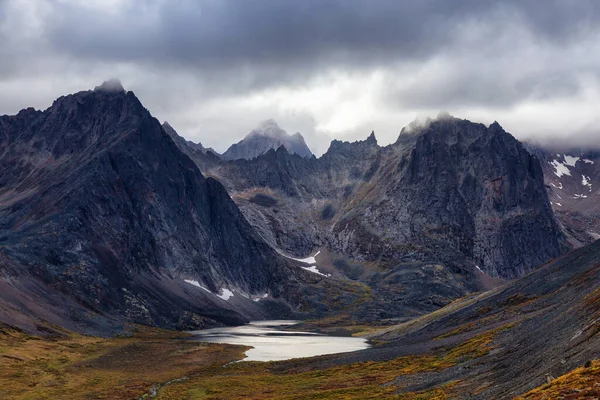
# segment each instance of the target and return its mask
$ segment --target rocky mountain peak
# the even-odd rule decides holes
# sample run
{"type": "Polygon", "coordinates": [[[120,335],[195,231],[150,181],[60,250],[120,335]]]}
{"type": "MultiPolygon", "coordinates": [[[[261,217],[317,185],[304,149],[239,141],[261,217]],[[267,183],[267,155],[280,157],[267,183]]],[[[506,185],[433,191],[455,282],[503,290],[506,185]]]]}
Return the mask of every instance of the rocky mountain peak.
{"type": "Polygon", "coordinates": [[[28,108],[20,110],[17,115],[18,116],[22,116],[34,114],[40,112],[35,109],[36,108],[30,107],[28,107],[28,108]]]}
{"type": "Polygon", "coordinates": [[[374,132],[373,130],[366,140],[367,143],[370,144],[377,144],[377,140],[374,132]]]}
{"type": "Polygon", "coordinates": [[[284,146],[290,154],[297,154],[303,157],[311,157],[312,153],[306,144],[301,134],[297,133],[291,135],[284,131],[272,118],[262,122],[254,129],[241,141],[231,146],[223,155],[224,160],[247,159],[251,159],[266,153],[271,149],[275,149],[284,146]]]}
{"type": "Polygon", "coordinates": [[[504,131],[504,130],[500,124],[496,121],[494,121],[489,127],[490,130],[500,130],[504,131]]]}
{"type": "Polygon", "coordinates": [[[370,135],[364,140],[360,140],[352,142],[337,140],[336,139],[332,140],[329,148],[325,154],[329,156],[336,155],[342,155],[355,157],[359,157],[359,154],[366,154],[379,148],[377,142],[374,132],[373,130],[370,135]]]}
{"type": "Polygon", "coordinates": [[[436,118],[436,120],[450,120],[455,119],[449,112],[445,110],[441,110],[438,114],[436,118]]]}
{"type": "Polygon", "coordinates": [[[422,118],[417,118],[409,123],[408,125],[402,128],[400,135],[406,134],[409,135],[417,135],[425,131],[435,124],[439,127],[443,125],[443,126],[455,124],[467,120],[462,120],[453,116],[446,111],[440,111],[436,118],[432,118],[428,117],[423,120],[422,118]]]}
{"type": "Polygon", "coordinates": [[[280,137],[288,134],[281,128],[279,126],[275,120],[271,119],[267,119],[267,120],[260,122],[254,130],[250,132],[247,136],[252,135],[260,134],[272,137],[280,137]]]}
{"type": "MultiPolygon", "coordinates": [[[[246,319],[216,296],[224,287],[250,295],[273,294],[274,277],[284,263],[250,226],[219,182],[211,178],[205,178],[190,158],[165,131],[171,125],[161,125],[131,92],[122,91],[111,83],[93,91],[83,91],[57,99],[46,111],[33,113],[34,118],[0,117],[0,198],[2,202],[0,221],[0,258],[5,257],[18,267],[18,279],[35,281],[42,289],[34,294],[43,300],[58,296],[73,299],[83,316],[86,305],[93,305],[93,311],[138,323],[174,327],[191,311],[199,323],[242,323],[246,319]],[[197,282],[205,287],[206,291],[194,289],[186,280],[197,282]]],[[[5,272],[0,261],[0,276],[5,272]]],[[[5,299],[0,292],[0,303],[5,299]]]]}
{"type": "Polygon", "coordinates": [[[19,136],[17,140],[22,144],[29,141],[35,143],[35,149],[22,149],[32,154],[41,149],[50,153],[54,158],[71,157],[77,154],[84,156],[83,151],[94,152],[101,146],[122,139],[128,135],[136,133],[135,129],[141,121],[146,121],[152,118],[133,92],[117,91],[108,91],[101,89],[84,91],[60,97],[53,102],[51,106],[44,111],[25,110],[18,114],[13,121],[20,119],[29,124],[35,121],[35,125],[23,126],[19,128],[19,136]]]}

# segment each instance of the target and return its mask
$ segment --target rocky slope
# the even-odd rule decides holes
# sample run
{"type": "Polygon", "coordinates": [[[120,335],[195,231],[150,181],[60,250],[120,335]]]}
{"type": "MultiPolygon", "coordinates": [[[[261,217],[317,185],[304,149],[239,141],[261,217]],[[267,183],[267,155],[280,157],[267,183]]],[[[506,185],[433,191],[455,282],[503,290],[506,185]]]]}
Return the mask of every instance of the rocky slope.
{"type": "Polygon", "coordinates": [[[196,153],[206,155],[212,158],[219,159],[220,155],[212,148],[206,148],[200,143],[195,143],[186,139],[178,134],[176,130],[166,121],[161,125],[165,131],[173,140],[178,146],[182,150],[190,150],[196,153]]]}
{"type": "MultiPolygon", "coordinates": [[[[600,240],[546,264],[525,277],[488,292],[462,300],[451,306],[420,319],[388,329],[372,337],[389,343],[368,356],[362,355],[362,360],[389,358],[396,350],[405,353],[426,351],[431,348],[452,346],[487,332],[495,332],[491,352],[484,357],[471,361],[467,360],[461,365],[439,374],[419,374],[403,378],[402,383],[407,389],[430,388],[457,380],[462,383],[454,398],[486,399],[490,398],[509,399],[528,391],[585,364],[590,360],[597,358],[600,351],[600,341],[598,335],[598,319],[600,307],[599,275],[600,255],[600,240]]],[[[574,386],[564,393],[565,398],[581,398],[576,394],[590,387],[574,386]]],[[[560,398],[552,396],[544,398],[560,398]]]]}
{"type": "Polygon", "coordinates": [[[308,298],[314,277],[295,262],[281,257],[249,225],[222,185],[214,179],[205,177],[132,93],[112,82],[95,89],[59,98],[46,111],[24,110],[15,116],[0,116],[0,285],[0,316],[15,319],[17,314],[34,315],[64,325],[72,324],[95,325],[99,331],[116,320],[179,328],[224,323],[240,323],[251,317],[264,317],[300,303],[298,295],[299,279],[307,285],[308,298]],[[289,301],[285,304],[271,299],[283,297],[289,301]]]}
{"type": "Polygon", "coordinates": [[[578,246],[588,244],[600,238],[600,203],[597,198],[600,188],[600,151],[591,147],[574,149],[563,146],[545,146],[529,143],[528,148],[540,158],[548,194],[554,211],[573,245],[578,246]]]}
{"type": "Polygon", "coordinates": [[[522,145],[495,122],[489,127],[450,117],[441,117],[424,126],[404,130],[394,145],[379,147],[373,133],[366,141],[351,143],[335,141],[320,159],[305,159],[278,149],[255,159],[223,163],[205,172],[222,180],[249,220],[273,246],[292,254],[303,255],[325,246],[335,252],[363,261],[433,260],[475,266],[492,276],[511,278],[523,275],[536,266],[558,255],[568,247],[553,214],[544,186],[542,169],[538,160],[530,155],[522,145]]]}
{"type": "Polygon", "coordinates": [[[247,159],[250,160],[266,153],[272,149],[276,149],[282,146],[291,154],[297,154],[303,157],[311,158],[312,154],[300,133],[296,133],[292,136],[279,127],[275,121],[271,120],[267,120],[259,125],[256,129],[252,130],[244,139],[237,143],[232,145],[221,157],[225,160],[247,159]]]}
{"type": "Polygon", "coordinates": [[[217,179],[223,183],[248,220],[268,243],[282,253],[302,258],[320,252],[316,259],[321,270],[334,276],[363,283],[372,288],[374,300],[370,306],[363,305],[350,313],[358,319],[405,318],[433,310],[464,294],[496,285],[499,279],[511,279],[524,275],[539,265],[565,252],[570,246],[554,216],[544,185],[544,177],[539,161],[497,123],[487,126],[443,115],[421,126],[413,125],[403,130],[395,144],[380,147],[373,132],[366,140],[352,143],[333,141],[328,151],[320,158],[304,158],[280,148],[250,160],[225,161],[211,164],[192,156],[204,173],[217,179]]]}

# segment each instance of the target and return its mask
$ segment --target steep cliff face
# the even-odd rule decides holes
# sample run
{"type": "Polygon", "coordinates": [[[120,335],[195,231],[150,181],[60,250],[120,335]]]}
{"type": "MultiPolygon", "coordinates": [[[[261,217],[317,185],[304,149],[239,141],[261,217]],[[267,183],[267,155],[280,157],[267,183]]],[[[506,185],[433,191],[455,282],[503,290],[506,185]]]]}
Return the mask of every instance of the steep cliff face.
{"type": "Polygon", "coordinates": [[[345,245],[373,257],[379,254],[394,258],[415,257],[473,264],[491,276],[510,278],[521,276],[540,264],[560,254],[566,246],[561,230],[554,218],[543,185],[543,176],[538,160],[530,155],[520,143],[495,123],[488,128],[483,125],[444,116],[400,136],[397,143],[382,151],[380,165],[369,185],[354,201],[359,201],[338,223],[334,229],[345,245]],[[369,235],[367,241],[355,234],[357,228],[369,235]]]}
{"type": "Polygon", "coordinates": [[[281,149],[252,160],[224,163],[207,171],[222,180],[249,220],[269,243],[291,254],[304,255],[325,246],[333,252],[364,262],[442,262],[454,268],[480,270],[493,277],[510,278],[518,277],[563,252],[569,247],[554,217],[544,188],[543,175],[539,161],[497,123],[488,127],[444,115],[424,125],[404,130],[394,145],[379,147],[373,133],[367,140],[351,143],[333,142],[328,152],[318,159],[305,159],[292,155],[281,149]]]}
{"type": "Polygon", "coordinates": [[[228,160],[246,159],[250,160],[266,153],[272,149],[276,149],[282,146],[291,154],[297,154],[303,157],[311,158],[312,154],[300,133],[296,133],[292,136],[279,127],[275,121],[271,120],[267,120],[259,125],[256,129],[252,130],[243,140],[233,145],[222,155],[223,159],[228,160]]]}
{"type": "Polygon", "coordinates": [[[113,85],[59,98],[44,112],[25,110],[13,117],[0,117],[0,250],[6,258],[1,267],[11,279],[28,276],[49,288],[73,297],[90,309],[132,321],[163,326],[203,325],[216,321],[227,323],[243,322],[253,312],[251,308],[246,315],[217,296],[228,291],[246,296],[280,296],[284,286],[294,281],[294,272],[286,271],[287,262],[268,246],[247,222],[222,185],[211,178],[205,179],[191,160],[181,152],[170,137],[133,94],[113,85]],[[185,279],[207,289],[187,284],[185,279]]]}

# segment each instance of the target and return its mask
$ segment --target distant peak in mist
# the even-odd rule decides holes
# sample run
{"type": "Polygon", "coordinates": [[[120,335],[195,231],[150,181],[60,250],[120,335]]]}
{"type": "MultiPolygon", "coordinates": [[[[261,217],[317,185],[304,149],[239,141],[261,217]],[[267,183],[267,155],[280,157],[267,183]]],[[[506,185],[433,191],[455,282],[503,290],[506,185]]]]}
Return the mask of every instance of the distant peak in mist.
{"type": "Polygon", "coordinates": [[[272,149],[277,149],[283,146],[290,154],[297,154],[304,157],[311,157],[312,153],[307,146],[303,137],[299,132],[291,135],[284,130],[272,119],[264,120],[241,141],[233,145],[223,154],[223,158],[227,160],[240,159],[251,159],[267,152],[272,149]]]}
{"type": "Polygon", "coordinates": [[[122,85],[120,81],[121,80],[115,79],[114,78],[103,82],[100,86],[96,86],[93,91],[99,91],[113,93],[121,92],[125,92],[125,90],[122,85]]]}

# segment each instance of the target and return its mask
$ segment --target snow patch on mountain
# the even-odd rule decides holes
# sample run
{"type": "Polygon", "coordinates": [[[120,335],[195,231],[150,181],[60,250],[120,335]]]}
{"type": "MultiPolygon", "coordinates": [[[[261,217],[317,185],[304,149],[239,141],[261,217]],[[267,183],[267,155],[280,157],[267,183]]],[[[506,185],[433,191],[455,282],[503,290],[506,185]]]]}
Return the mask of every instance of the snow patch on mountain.
{"type": "Polygon", "coordinates": [[[262,296],[254,297],[253,296],[253,301],[255,302],[259,302],[259,301],[268,297],[268,293],[264,293],[262,296]]]}
{"type": "Polygon", "coordinates": [[[221,293],[217,295],[220,298],[226,301],[230,298],[234,296],[234,293],[230,290],[226,288],[222,288],[221,291],[221,293]]]}
{"type": "Polygon", "coordinates": [[[315,257],[320,254],[320,251],[317,252],[317,253],[312,256],[302,259],[295,258],[291,257],[287,257],[297,261],[308,264],[316,264],[316,260],[315,257]]]}
{"type": "Polygon", "coordinates": [[[574,167],[575,167],[576,163],[581,159],[578,157],[573,157],[568,155],[564,155],[565,162],[564,163],[569,166],[574,167]]]}
{"type": "Polygon", "coordinates": [[[587,186],[588,186],[590,191],[592,190],[592,184],[590,182],[590,178],[585,176],[586,175],[582,175],[582,185],[587,186]]]}
{"type": "Polygon", "coordinates": [[[555,175],[560,178],[560,177],[565,176],[571,176],[571,173],[567,165],[557,160],[552,160],[554,161],[549,162],[555,169],[555,175]]]}
{"type": "Polygon", "coordinates": [[[326,277],[330,277],[332,275],[330,274],[325,274],[319,271],[317,267],[317,266],[312,265],[314,266],[307,267],[303,267],[301,268],[310,272],[315,273],[322,276],[326,277]]]}
{"type": "Polygon", "coordinates": [[[306,270],[313,273],[326,277],[330,277],[332,275],[330,274],[325,274],[321,272],[318,270],[318,266],[314,265],[315,263],[316,265],[316,256],[320,254],[320,250],[312,256],[305,258],[299,259],[301,258],[295,258],[283,255],[286,257],[294,260],[300,262],[311,265],[310,267],[302,267],[302,269],[306,270]]]}
{"type": "Polygon", "coordinates": [[[202,286],[198,281],[194,280],[192,280],[184,279],[185,282],[192,285],[202,289],[210,293],[212,293],[210,290],[205,287],[202,286]]]}

